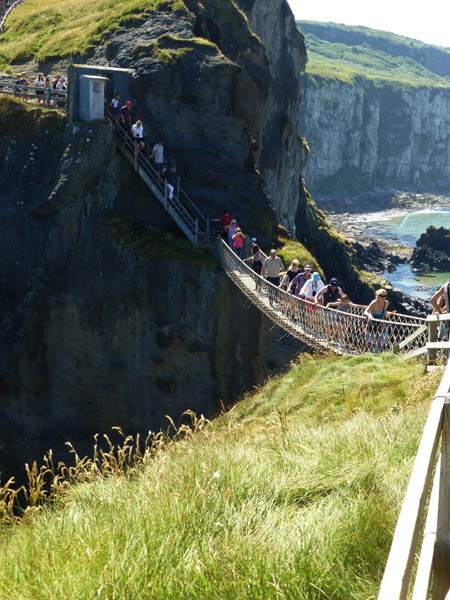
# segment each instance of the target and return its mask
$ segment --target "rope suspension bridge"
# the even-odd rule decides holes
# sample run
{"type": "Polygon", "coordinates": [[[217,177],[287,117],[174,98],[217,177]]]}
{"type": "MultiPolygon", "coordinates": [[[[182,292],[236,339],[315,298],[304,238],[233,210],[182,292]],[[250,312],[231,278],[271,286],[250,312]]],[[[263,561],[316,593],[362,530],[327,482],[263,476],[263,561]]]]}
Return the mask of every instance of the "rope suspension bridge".
{"type": "Polygon", "coordinates": [[[191,242],[212,250],[218,258],[226,274],[244,294],[253,305],[289,334],[299,339],[309,346],[320,351],[331,351],[341,354],[360,354],[368,351],[379,352],[395,351],[407,356],[425,347],[427,342],[427,328],[425,319],[404,315],[397,315],[387,320],[373,320],[368,324],[360,309],[352,309],[351,313],[312,304],[275,286],[259,275],[235,254],[220,236],[211,233],[209,221],[179,185],[170,198],[167,184],[116,120],[111,118],[116,131],[118,148],[164,208],[172,217],[191,242]]]}

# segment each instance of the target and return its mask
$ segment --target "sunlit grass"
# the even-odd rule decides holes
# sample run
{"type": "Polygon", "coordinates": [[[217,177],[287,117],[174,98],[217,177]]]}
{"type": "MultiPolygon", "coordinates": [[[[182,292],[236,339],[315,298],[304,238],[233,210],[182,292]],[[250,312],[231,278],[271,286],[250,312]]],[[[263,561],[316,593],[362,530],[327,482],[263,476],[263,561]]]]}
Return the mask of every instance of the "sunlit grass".
{"type": "Polygon", "coordinates": [[[128,19],[142,19],[152,11],[160,9],[185,10],[183,0],[27,0],[23,4],[16,8],[8,19],[5,31],[0,37],[0,63],[7,64],[33,59],[41,61],[50,58],[70,56],[83,56],[89,53],[93,46],[101,42],[105,34],[125,24],[128,19]]]}
{"type": "Polygon", "coordinates": [[[391,355],[336,359],[307,360],[209,425],[196,421],[196,433],[182,433],[180,441],[164,443],[129,473],[108,458],[105,474],[92,477],[86,462],[89,483],[69,486],[65,492],[23,523],[5,529],[0,543],[0,598],[44,600],[91,598],[126,600],[200,598],[240,600],[256,598],[363,600],[376,595],[394,527],[430,401],[437,384],[437,375],[423,375],[423,367],[391,355]]]}
{"type": "MultiPolygon", "coordinates": [[[[385,32],[350,26],[305,22],[300,24],[306,31],[306,43],[308,54],[307,76],[312,84],[319,84],[318,77],[354,84],[357,79],[380,86],[388,85],[400,90],[418,87],[450,87],[450,79],[433,71],[428,60],[430,46],[413,40],[385,32]],[[336,33],[334,41],[330,41],[320,34],[328,28],[336,33]]],[[[441,48],[442,60],[445,60],[446,49],[441,48]]]]}
{"type": "Polygon", "coordinates": [[[302,243],[296,240],[281,237],[279,240],[283,245],[278,251],[279,256],[281,257],[286,268],[288,268],[293,259],[297,258],[301,268],[308,263],[315,271],[321,272],[320,273],[323,278],[323,272],[315,258],[302,243]]]}

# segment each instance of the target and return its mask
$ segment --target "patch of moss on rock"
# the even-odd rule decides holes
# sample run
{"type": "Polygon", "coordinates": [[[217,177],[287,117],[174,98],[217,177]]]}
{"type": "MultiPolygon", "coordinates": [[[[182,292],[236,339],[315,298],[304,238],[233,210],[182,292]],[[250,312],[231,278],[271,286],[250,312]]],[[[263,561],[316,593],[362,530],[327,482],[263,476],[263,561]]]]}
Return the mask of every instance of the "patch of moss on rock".
{"type": "Polygon", "coordinates": [[[46,130],[51,132],[59,137],[63,133],[66,123],[66,116],[65,112],[54,109],[48,109],[30,105],[20,100],[2,95],[0,98],[0,136],[17,136],[26,138],[40,133],[46,130]]]}
{"type": "Polygon", "coordinates": [[[308,264],[312,267],[314,271],[318,271],[320,273],[322,280],[324,277],[324,273],[317,260],[302,243],[296,240],[280,237],[279,238],[279,242],[283,245],[278,251],[278,255],[281,257],[286,268],[288,268],[293,259],[298,259],[299,261],[301,271],[304,265],[308,264]]]}
{"type": "Polygon", "coordinates": [[[150,56],[165,65],[173,65],[182,60],[185,56],[194,51],[200,49],[204,52],[209,50],[210,55],[221,54],[219,48],[214,44],[205,39],[196,37],[187,39],[174,36],[170,34],[165,34],[160,36],[157,40],[148,44],[137,45],[133,51],[133,56],[139,58],[146,56],[150,56]]]}
{"type": "Polygon", "coordinates": [[[206,250],[196,246],[187,241],[168,233],[162,233],[138,223],[132,217],[116,212],[111,212],[105,218],[104,222],[110,229],[116,240],[123,246],[130,249],[139,257],[149,260],[166,260],[201,266],[213,271],[219,271],[220,265],[214,256],[206,250]]]}

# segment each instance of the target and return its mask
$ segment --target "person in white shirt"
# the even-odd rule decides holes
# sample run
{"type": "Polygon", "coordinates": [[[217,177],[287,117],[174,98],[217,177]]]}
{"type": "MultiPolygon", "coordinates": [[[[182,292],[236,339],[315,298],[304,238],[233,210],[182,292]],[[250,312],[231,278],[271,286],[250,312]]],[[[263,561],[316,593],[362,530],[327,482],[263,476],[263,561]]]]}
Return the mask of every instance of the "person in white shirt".
{"type": "Polygon", "coordinates": [[[42,73],[38,73],[37,79],[35,80],[34,85],[36,89],[36,94],[38,97],[38,104],[45,104],[45,90],[44,92],[45,85],[45,81],[44,74],[42,73]]]}
{"type": "Polygon", "coordinates": [[[144,131],[142,123],[139,119],[131,128],[131,133],[136,145],[137,150],[144,150],[145,146],[144,139],[144,131]]]}
{"type": "Polygon", "coordinates": [[[316,313],[321,309],[321,305],[315,303],[315,296],[324,286],[322,281],[318,272],[314,272],[311,278],[306,281],[300,292],[300,296],[305,298],[306,311],[309,315],[309,322],[311,329],[316,328],[319,320],[318,315],[314,319],[316,313]]]}

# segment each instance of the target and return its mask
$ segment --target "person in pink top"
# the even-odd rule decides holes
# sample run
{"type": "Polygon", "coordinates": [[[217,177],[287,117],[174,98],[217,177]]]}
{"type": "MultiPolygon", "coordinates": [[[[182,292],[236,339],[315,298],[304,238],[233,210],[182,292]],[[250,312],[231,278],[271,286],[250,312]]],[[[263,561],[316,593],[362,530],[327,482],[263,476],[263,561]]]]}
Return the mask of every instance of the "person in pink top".
{"type": "Polygon", "coordinates": [[[244,235],[239,227],[237,227],[236,231],[232,238],[233,248],[238,257],[242,260],[243,254],[243,247],[244,235]]]}

